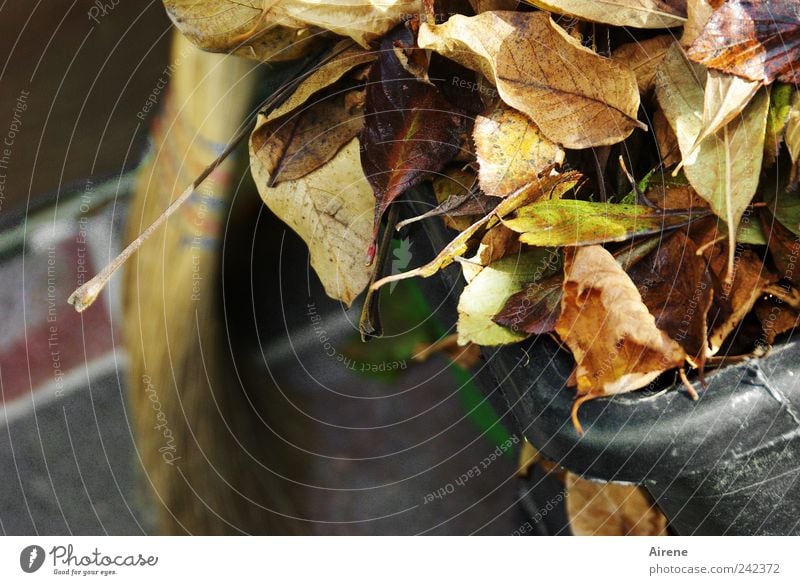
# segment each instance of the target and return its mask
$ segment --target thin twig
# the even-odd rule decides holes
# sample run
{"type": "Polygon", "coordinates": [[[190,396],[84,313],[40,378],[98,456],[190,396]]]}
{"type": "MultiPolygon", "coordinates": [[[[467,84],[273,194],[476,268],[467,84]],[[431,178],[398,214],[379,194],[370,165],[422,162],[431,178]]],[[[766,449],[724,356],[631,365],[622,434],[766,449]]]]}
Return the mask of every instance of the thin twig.
{"type": "Polygon", "coordinates": [[[641,191],[638,184],[632,174],[628,170],[622,155],[619,155],[619,164],[621,169],[630,183],[636,197],[637,202],[653,209],[662,210],[657,205],[646,197],[641,191]]]}
{"type": "Polygon", "coordinates": [[[281,105],[302,82],[312,73],[349,48],[351,46],[344,46],[340,49],[331,53],[276,91],[248,115],[237,134],[233,137],[219,156],[207,166],[181,194],[167,207],[163,213],[134,240],[112,261],[97,275],[74,291],[67,300],[78,312],[82,312],[92,304],[108,283],[113,275],[171,215],[189,199],[193,193],[214,170],[219,167],[251,131],[259,114],[265,114],[281,105]]]}

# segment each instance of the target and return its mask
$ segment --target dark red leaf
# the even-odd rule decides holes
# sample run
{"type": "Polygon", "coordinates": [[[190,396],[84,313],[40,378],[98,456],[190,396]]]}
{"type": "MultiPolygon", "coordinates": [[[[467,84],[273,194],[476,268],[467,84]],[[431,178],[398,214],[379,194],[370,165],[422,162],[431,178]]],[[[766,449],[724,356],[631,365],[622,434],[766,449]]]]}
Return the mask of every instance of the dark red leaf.
{"type": "Polygon", "coordinates": [[[560,269],[556,274],[543,280],[530,284],[523,290],[511,296],[506,303],[501,312],[494,317],[494,322],[513,331],[533,335],[548,333],[554,330],[561,311],[562,287],[563,275],[560,269]]]}
{"type": "Polygon", "coordinates": [[[440,171],[459,151],[467,120],[463,113],[448,102],[432,84],[415,75],[424,52],[414,48],[413,34],[401,25],[386,36],[381,42],[380,55],[370,71],[366,92],[365,123],[361,136],[361,160],[364,171],[375,193],[377,203],[375,213],[375,235],[377,233],[381,217],[390,203],[408,189],[418,184],[433,173],[440,171]]]}
{"type": "Polygon", "coordinates": [[[761,81],[768,84],[776,80],[795,84],[800,82],[800,0],[730,0],[715,11],[700,35],[687,52],[689,58],[706,66],[755,81],[761,81]]]}

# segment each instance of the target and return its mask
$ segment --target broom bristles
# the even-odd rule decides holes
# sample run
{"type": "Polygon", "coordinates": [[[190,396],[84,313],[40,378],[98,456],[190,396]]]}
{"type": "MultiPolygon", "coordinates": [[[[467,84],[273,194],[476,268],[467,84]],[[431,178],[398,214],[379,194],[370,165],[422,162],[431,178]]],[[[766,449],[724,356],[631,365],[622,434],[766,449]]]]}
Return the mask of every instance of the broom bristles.
{"type": "MultiPolygon", "coordinates": [[[[138,455],[146,474],[145,482],[157,505],[158,532],[166,534],[296,533],[296,524],[286,518],[291,515],[292,502],[265,463],[275,455],[260,429],[258,417],[241,393],[225,340],[220,303],[221,237],[225,211],[235,188],[236,161],[232,157],[220,165],[182,208],[131,259],[126,268],[124,337],[130,357],[129,398],[135,424],[138,455]]],[[[169,92],[153,130],[153,150],[141,169],[128,217],[128,241],[134,240],[201,171],[235,133],[250,108],[256,76],[252,61],[202,52],[178,34],[174,34],[169,92]]]]}

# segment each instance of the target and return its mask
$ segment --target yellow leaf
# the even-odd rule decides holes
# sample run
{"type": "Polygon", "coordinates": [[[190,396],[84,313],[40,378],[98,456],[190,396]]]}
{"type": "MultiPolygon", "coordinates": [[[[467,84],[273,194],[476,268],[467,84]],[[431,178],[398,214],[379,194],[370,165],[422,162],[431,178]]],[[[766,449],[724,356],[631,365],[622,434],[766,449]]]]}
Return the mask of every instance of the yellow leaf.
{"type": "Polygon", "coordinates": [[[488,116],[477,116],[475,123],[473,135],[479,168],[479,179],[480,185],[485,194],[499,197],[506,196],[536,179],[541,172],[553,164],[562,164],[565,152],[560,147],[543,136],[533,122],[525,115],[500,103],[488,116]]]}
{"type": "Polygon", "coordinates": [[[372,240],[372,225],[375,201],[372,190],[361,169],[358,139],[353,139],[327,164],[298,180],[285,181],[272,188],[267,187],[268,175],[258,156],[251,150],[251,170],[262,198],[271,211],[291,227],[308,245],[312,264],[328,295],[349,305],[366,286],[370,277],[370,270],[365,264],[365,254],[372,240]]]}
{"type": "MultiPolygon", "coordinates": [[[[687,0],[687,18],[680,41],[681,46],[688,47],[698,38],[714,11],[711,0],[687,0]]],[[[718,3],[722,0],[713,0],[718,3]]]]}
{"type": "Polygon", "coordinates": [[[489,11],[473,17],[455,15],[442,25],[422,24],[417,41],[420,47],[432,50],[482,74],[496,85],[499,95],[505,103],[529,116],[547,138],[566,147],[575,149],[614,144],[627,138],[635,128],[647,128],[636,119],[640,100],[635,76],[630,69],[612,60],[601,57],[571,37],[544,12],[523,13],[519,12],[489,11]]]}
{"type": "Polygon", "coordinates": [[[523,289],[525,285],[550,275],[554,271],[550,251],[540,248],[517,255],[506,257],[483,268],[472,280],[461,294],[458,305],[458,343],[463,346],[470,342],[485,346],[493,346],[518,342],[529,336],[524,333],[515,332],[494,322],[493,317],[502,310],[509,297],[523,289]]]}
{"type": "Polygon", "coordinates": [[[785,131],[785,141],[789,151],[792,161],[794,164],[792,176],[796,183],[799,173],[800,166],[800,92],[795,90],[792,100],[785,131]]]}

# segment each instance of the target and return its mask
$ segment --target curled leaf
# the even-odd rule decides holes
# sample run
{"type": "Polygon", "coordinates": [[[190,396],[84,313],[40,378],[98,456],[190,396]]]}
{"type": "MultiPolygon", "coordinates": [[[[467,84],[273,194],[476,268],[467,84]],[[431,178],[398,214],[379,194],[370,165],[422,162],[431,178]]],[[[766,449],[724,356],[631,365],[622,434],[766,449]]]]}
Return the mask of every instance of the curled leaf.
{"type": "Polygon", "coordinates": [[[376,57],[375,53],[366,51],[356,46],[350,41],[342,41],[331,49],[331,59],[307,76],[287,100],[267,116],[267,121],[271,121],[282,117],[306,104],[310,98],[326,90],[332,93],[329,88],[340,82],[355,69],[363,66],[374,61],[376,57]]]}
{"type": "Polygon", "coordinates": [[[505,103],[529,116],[546,137],[568,148],[584,148],[617,143],[629,136],[634,128],[646,128],[637,118],[639,94],[635,76],[629,69],[586,48],[555,24],[546,12],[516,12],[490,11],[471,17],[455,15],[442,25],[423,24],[419,32],[418,45],[436,52],[482,74],[494,83],[501,98],[505,103]]]}
{"type": "Polygon", "coordinates": [[[341,147],[357,136],[363,127],[363,90],[359,89],[338,91],[336,87],[331,93],[308,107],[279,118],[260,116],[250,139],[252,157],[258,158],[258,169],[270,187],[282,181],[298,179],[317,169],[334,157],[341,147]]]}
{"type": "Polygon", "coordinates": [[[686,156],[690,156],[703,140],[716,133],[740,114],[750,101],[761,86],[759,82],[749,81],[735,76],[714,71],[709,71],[704,92],[704,103],[701,130],[686,156]]]}
{"type": "Polygon", "coordinates": [[[526,0],[531,4],[550,12],[572,16],[585,20],[618,26],[641,28],[645,29],[658,28],[667,28],[681,26],[686,20],[686,0],[526,0]]]}
{"type": "Polygon", "coordinates": [[[796,186],[800,178],[800,91],[795,90],[792,100],[790,110],[788,114],[785,133],[785,141],[787,146],[794,166],[793,166],[791,182],[796,186]]]}
{"type": "Polygon", "coordinates": [[[776,80],[794,84],[800,83],[800,69],[797,64],[800,60],[800,0],[728,0],[713,13],[699,37],[695,39],[688,51],[689,58],[708,67],[750,80],[769,84],[776,80]]]}

